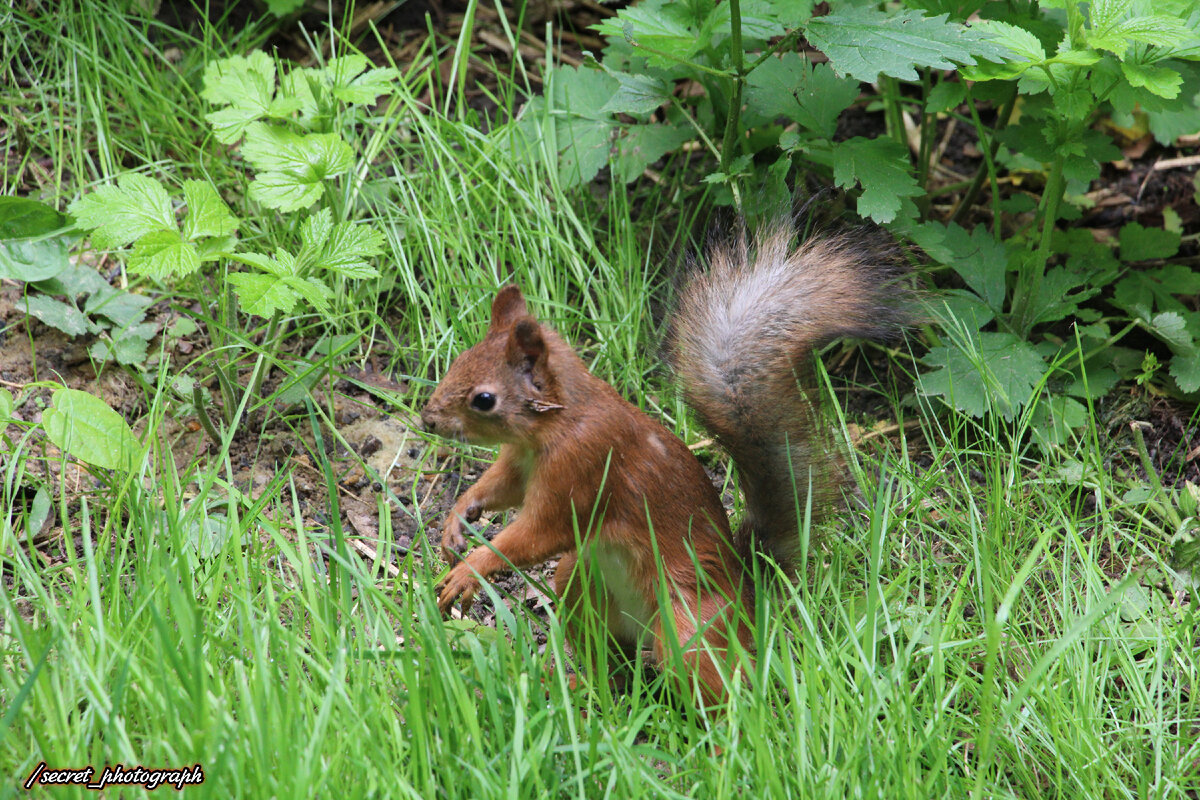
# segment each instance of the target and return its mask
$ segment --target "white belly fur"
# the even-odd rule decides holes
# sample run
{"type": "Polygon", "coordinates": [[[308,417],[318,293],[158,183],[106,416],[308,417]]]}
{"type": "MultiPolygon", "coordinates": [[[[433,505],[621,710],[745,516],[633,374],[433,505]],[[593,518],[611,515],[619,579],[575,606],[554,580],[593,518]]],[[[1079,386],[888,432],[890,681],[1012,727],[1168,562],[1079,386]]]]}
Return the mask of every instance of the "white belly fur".
{"type": "Polygon", "coordinates": [[[656,611],[635,588],[633,569],[633,560],[627,548],[609,543],[596,543],[590,548],[593,576],[602,582],[603,594],[607,596],[610,606],[609,623],[618,639],[631,644],[639,644],[650,632],[650,626],[656,611]]]}

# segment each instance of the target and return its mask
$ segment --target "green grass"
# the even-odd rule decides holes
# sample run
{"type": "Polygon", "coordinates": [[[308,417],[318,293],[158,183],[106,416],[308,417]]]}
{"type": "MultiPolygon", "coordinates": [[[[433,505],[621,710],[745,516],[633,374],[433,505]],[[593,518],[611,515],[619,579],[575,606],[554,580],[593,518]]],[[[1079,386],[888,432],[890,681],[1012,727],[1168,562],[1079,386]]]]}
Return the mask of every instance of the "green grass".
{"type": "MultiPolygon", "coordinates": [[[[30,426],[9,425],[0,457],[0,709],[0,796],[12,796],[36,764],[203,766],[207,781],[187,795],[223,797],[964,797],[1175,798],[1200,792],[1200,654],[1194,592],[1177,593],[1164,559],[1172,530],[1109,467],[1101,428],[1051,457],[1032,448],[1020,423],[983,425],[894,398],[888,416],[917,425],[891,446],[862,454],[863,504],[814,534],[804,575],[758,609],[756,665],[723,716],[699,717],[672,697],[662,676],[636,674],[632,691],[615,695],[601,675],[571,691],[561,626],[499,603],[495,634],[441,621],[430,589],[440,564],[419,537],[407,553],[396,544],[392,509],[432,523],[411,476],[397,472],[378,500],[379,558],[368,562],[347,549],[336,442],[333,377],[318,370],[310,405],[281,405],[277,382],[224,423],[224,444],[197,458],[176,455],[174,416],[189,414],[165,364],[140,375],[147,454],[137,475],[88,477],[51,455],[30,426]],[[247,452],[271,477],[248,487],[230,449],[264,430],[262,445],[247,452]],[[58,539],[34,547],[28,523],[46,499],[58,539]],[[271,436],[292,438],[314,469],[268,455],[271,436]],[[1060,478],[1062,468],[1078,465],[1083,480],[1060,478]]],[[[229,306],[219,271],[170,289],[176,308],[201,310],[228,375],[246,382],[256,362],[299,377],[311,368],[307,345],[329,336],[338,371],[364,365],[376,354],[411,380],[393,410],[402,419],[419,407],[433,378],[482,332],[494,287],[511,276],[600,373],[691,441],[700,437],[660,378],[652,303],[665,297],[679,199],[685,177],[648,190],[564,195],[547,171],[518,163],[467,117],[432,112],[417,101],[438,84],[431,45],[411,67],[396,102],[362,123],[366,166],[391,166],[365,187],[345,186],[336,201],[361,210],[389,239],[380,280],[345,286],[332,322],[313,316],[285,320],[285,337],[307,342],[297,355],[262,346],[259,327],[229,306]]],[[[252,44],[217,27],[189,41],[181,62],[167,65],[144,24],[91,9],[54,21],[15,16],[3,41],[11,60],[0,91],[14,93],[16,69],[40,76],[18,104],[0,108],[0,125],[32,131],[4,190],[39,158],[51,164],[40,193],[63,204],[96,181],[124,169],[150,169],[174,179],[205,173],[235,194],[246,180],[224,149],[205,138],[197,81],[205,61],[252,44]]],[[[248,234],[270,244],[287,238],[297,221],[265,213],[248,234]]],[[[211,382],[214,356],[199,354],[184,372],[211,382]]],[[[511,108],[516,89],[501,73],[498,101],[511,108]]],[[[44,796],[91,797],[81,789],[58,788],[44,796]]],[[[6,335],[26,336],[20,316],[6,335]]]]}

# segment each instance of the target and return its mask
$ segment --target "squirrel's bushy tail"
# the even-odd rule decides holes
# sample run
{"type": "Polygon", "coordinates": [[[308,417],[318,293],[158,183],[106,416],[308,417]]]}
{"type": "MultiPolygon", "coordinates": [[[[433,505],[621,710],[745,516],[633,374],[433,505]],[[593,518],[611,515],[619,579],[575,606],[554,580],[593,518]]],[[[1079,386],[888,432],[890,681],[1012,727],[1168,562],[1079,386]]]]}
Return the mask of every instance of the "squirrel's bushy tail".
{"type": "Polygon", "coordinates": [[[810,386],[812,350],[838,337],[895,338],[907,323],[907,292],[898,282],[907,269],[902,256],[881,234],[860,230],[811,239],[793,247],[794,229],[790,222],[778,222],[760,230],[751,245],[743,232],[735,241],[709,248],[707,269],[695,269],[685,283],[672,322],[672,360],[687,401],[736,464],[747,508],[735,542],[745,555],[755,546],[790,568],[794,563],[800,526],[811,489],[814,512],[834,497],[841,471],[822,424],[810,386]]]}

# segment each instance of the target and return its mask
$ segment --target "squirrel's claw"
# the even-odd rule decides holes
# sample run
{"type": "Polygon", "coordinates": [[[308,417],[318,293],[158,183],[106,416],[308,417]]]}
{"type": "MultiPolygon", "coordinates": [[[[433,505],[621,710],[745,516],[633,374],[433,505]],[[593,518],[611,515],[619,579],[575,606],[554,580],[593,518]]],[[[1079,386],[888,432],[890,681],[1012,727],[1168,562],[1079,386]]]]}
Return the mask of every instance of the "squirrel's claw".
{"type": "Polygon", "coordinates": [[[448,614],[451,607],[456,600],[460,600],[463,614],[468,613],[480,588],[478,580],[466,563],[460,561],[437,586],[438,596],[437,600],[439,611],[444,615],[448,614]]]}

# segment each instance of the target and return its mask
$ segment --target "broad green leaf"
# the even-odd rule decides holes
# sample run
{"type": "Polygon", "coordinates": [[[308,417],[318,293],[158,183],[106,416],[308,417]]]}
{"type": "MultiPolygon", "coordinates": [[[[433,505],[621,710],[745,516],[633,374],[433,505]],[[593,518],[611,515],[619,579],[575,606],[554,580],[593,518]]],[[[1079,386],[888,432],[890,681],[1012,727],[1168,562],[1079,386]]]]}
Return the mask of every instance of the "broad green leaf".
{"type": "Polygon", "coordinates": [[[68,263],[67,267],[52,278],[37,282],[34,286],[39,292],[50,295],[64,295],[74,298],[81,294],[90,294],[103,292],[111,288],[101,275],[94,269],[84,265],[73,263],[68,263]]]}
{"type": "Polygon", "coordinates": [[[378,272],[367,264],[365,259],[382,254],[383,234],[369,226],[346,221],[333,226],[328,242],[315,266],[319,268],[331,270],[352,278],[366,278],[378,276],[378,272]]]}
{"type": "Polygon", "coordinates": [[[1007,249],[995,240],[983,225],[977,225],[971,233],[951,222],[947,227],[943,243],[953,255],[950,260],[944,260],[985,303],[994,312],[1001,314],[1006,296],[1006,278],[1009,261],[1007,249]]]}
{"type": "Polygon", "coordinates": [[[265,172],[259,174],[250,185],[250,197],[266,206],[286,213],[309,207],[320,199],[322,191],[322,182],[318,179],[309,178],[302,181],[293,176],[272,172],[265,172]]]}
{"type": "Polygon", "coordinates": [[[128,330],[111,332],[112,338],[103,338],[95,342],[89,349],[89,355],[100,363],[115,359],[120,365],[141,365],[146,363],[149,347],[149,342],[157,332],[157,326],[152,323],[143,323],[128,330]]]}
{"type": "Polygon", "coordinates": [[[239,140],[250,124],[265,116],[278,116],[287,111],[277,107],[273,99],[275,88],[275,64],[273,58],[263,51],[254,51],[248,56],[236,56],[209,63],[204,72],[201,96],[212,104],[226,107],[215,110],[205,115],[205,119],[213,126],[215,136],[221,143],[231,144],[239,140]]]}
{"type": "Polygon", "coordinates": [[[672,86],[665,81],[645,75],[636,75],[615,71],[607,71],[609,75],[618,81],[617,90],[600,109],[600,113],[625,113],[633,115],[647,115],[671,100],[672,86]]]}
{"type": "Polygon", "coordinates": [[[624,135],[618,138],[616,143],[617,151],[611,163],[614,179],[627,183],[632,182],[642,175],[645,169],[668,153],[676,149],[696,134],[689,126],[661,124],[654,123],[631,126],[624,130],[624,135]]]}
{"type": "Polygon", "coordinates": [[[999,21],[987,21],[985,29],[993,34],[992,43],[1006,47],[1018,58],[1028,62],[1037,63],[1046,60],[1046,53],[1040,41],[1034,34],[1020,27],[999,21]]]}
{"type": "Polygon", "coordinates": [[[296,258],[296,262],[301,270],[318,261],[333,230],[332,214],[329,208],[323,207],[307,217],[300,227],[301,248],[296,258]]]}
{"type": "Polygon", "coordinates": [[[1131,222],[1122,227],[1119,235],[1120,257],[1123,262],[1133,262],[1172,257],[1177,253],[1181,242],[1180,234],[1159,228],[1147,228],[1136,222],[1131,222]]]}
{"type": "Polygon", "coordinates": [[[158,181],[136,173],[128,173],[118,178],[116,186],[101,187],[73,202],[68,210],[76,217],[77,226],[86,230],[92,230],[91,239],[96,246],[105,250],[126,245],[153,231],[176,229],[175,215],[169,195],[158,181]]]}
{"type": "Polygon", "coordinates": [[[185,240],[176,229],[154,231],[146,234],[137,241],[129,255],[128,268],[132,272],[160,279],[186,276],[199,268],[201,261],[195,245],[185,240]]]}
{"type": "Polygon", "coordinates": [[[0,278],[29,282],[38,282],[52,278],[67,269],[69,265],[67,241],[64,237],[55,236],[41,239],[12,239],[0,242],[0,278]]]}
{"type": "Polygon", "coordinates": [[[288,277],[283,279],[288,288],[306,300],[319,311],[327,312],[329,308],[329,301],[333,296],[333,291],[315,278],[288,277]]]}
{"type": "Polygon", "coordinates": [[[858,212],[880,223],[892,222],[901,210],[903,198],[919,196],[922,191],[912,174],[907,150],[894,140],[881,138],[869,140],[861,137],[855,137],[838,144],[833,151],[834,181],[840,187],[851,189],[858,182],[863,190],[858,202],[858,212]]]}
{"type": "Polygon", "coordinates": [[[227,281],[234,285],[236,293],[243,310],[247,313],[263,317],[271,317],[277,312],[290,313],[294,308],[299,296],[288,287],[284,280],[276,276],[252,273],[233,273],[228,276],[227,281]]]}
{"type": "Polygon", "coordinates": [[[941,113],[955,108],[961,104],[965,98],[966,91],[964,83],[958,81],[942,80],[929,93],[926,103],[926,113],[941,113]]]}
{"type": "Polygon", "coordinates": [[[1174,99],[1179,96],[1183,79],[1179,72],[1166,67],[1147,65],[1125,61],[1121,63],[1121,69],[1131,86],[1144,88],[1163,98],[1174,99]]]}
{"type": "Polygon", "coordinates": [[[990,35],[985,28],[975,29],[948,22],[946,15],[927,17],[916,11],[880,11],[871,5],[848,8],[811,20],[806,29],[806,37],[810,43],[829,57],[831,65],[841,74],[847,74],[865,82],[876,82],[880,73],[904,80],[917,81],[916,67],[951,69],[960,64],[971,65],[979,58],[1000,62],[1008,58],[1009,50],[990,41],[990,35]]]}
{"type": "Polygon", "coordinates": [[[137,440],[129,426],[122,417],[102,400],[88,393],[63,387],[52,395],[52,407],[43,411],[42,424],[49,439],[63,451],[88,464],[108,469],[131,470],[139,449],[137,440]]]}
{"type": "Polygon", "coordinates": [[[832,140],[839,115],[855,101],[860,93],[858,81],[838,77],[828,65],[813,65],[797,53],[786,53],[780,58],[769,58],[748,76],[746,94],[749,107],[771,119],[782,117],[797,122],[806,129],[824,138],[832,140]]]}
{"type": "Polygon", "coordinates": [[[53,232],[63,227],[67,222],[66,217],[50,206],[28,198],[4,196],[0,198],[0,240],[19,239],[42,236],[53,232]]]}
{"type": "Polygon", "coordinates": [[[99,314],[109,319],[119,328],[128,328],[141,322],[145,315],[145,311],[154,301],[150,298],[113,288],[106,284],[104,288],[91,294],[84,305],[84,313],[91,315],[99,314]]]}
{"type": "Polygon", "coordinates": [[[1182,391],[1189,394],[1197,392],[1200,388],[1200,350],[1187,354],[1177,354],[1172,357],[1168,371],[1182,391]]]}
{"type": "Polygon", "coordinates": [[[1197,349],[1196,344],[1191,334],[1187,329],[1186,320],[1178,312],[1164,312],[1154,316],[1149,324],[1149,329],[1166,343],[1173,351],[1183,353],[1194,353],[1197,349]]]}
{"type": "Polygon", "coordinates": [[[184,239],[192,240],[203,237],[228,237],[235,233],[238,228],[239,223],[212,185],[206,181],[188,180],[183,183],[184,196],[188,211],[183,228],[184,239]]]}
{"type": "Polygon", "coordinates": [[[335,85],[332,91],[334,97],[346,103],[364,105],[373,103],[381,95],[387,94],[393,91],[395,82],[399,76],[396,70],[389,68],[375,68],[355,78],[346,85],[335,85]]]}
{"type": "Polygon", "coordinates": [[[920,377],[921,393],[928,395],[941,395],[956,408],[979,418],[989,411],[999,413],[1007,420],[1012,420],[1017,411],[1030,400],[1033,388],[1041,379],[1047,368],[1042,357],[1031,344],[1009,333],[984,332],[973,333],[967,341],[955,346],[940,346],[931,349],[923,361],[937,369],[920,377]]]}
{"type": "Polygon", "coordinates": [[[46,324],[72,336],[78,336],[87,333],[90,329],[90,324],[86,316],[73,306],[43,295],[26,295],[23,302],[18,303],[18,308],[23,308],[30,314],[46,324]]]}
{"type": "Polygon", "coordinates": [[[679,18],[687,9],[669,9],[665,7],[655,10],[635,6],[620,10],[615,18],[610,18],[592,28],[604,35],[622,38],[641,52],[651,66],[670,67],[681,61],[687,61],[706,43],[700,41],[695,30],[679,18]]]}
{"type": "Polygon", "coordinates": [[[265,110],[269,104],[275,89],[276,72],[274,59],[264,51],[253,51],[247,56],[234,56],[209,63],[204,70],[201,97],[212,104],[231,104],[241,106],[253,106],[265,110]]]}

